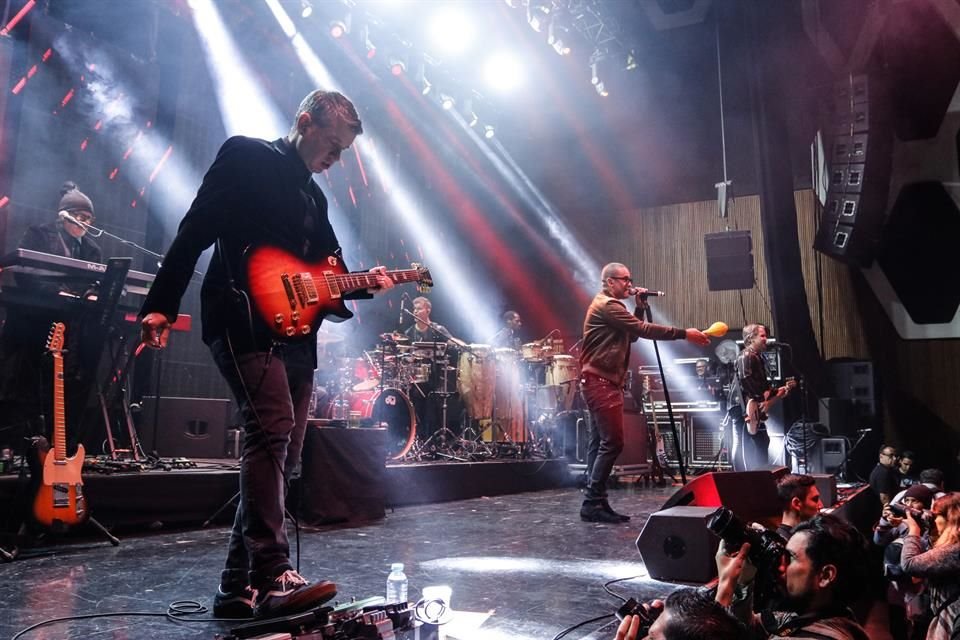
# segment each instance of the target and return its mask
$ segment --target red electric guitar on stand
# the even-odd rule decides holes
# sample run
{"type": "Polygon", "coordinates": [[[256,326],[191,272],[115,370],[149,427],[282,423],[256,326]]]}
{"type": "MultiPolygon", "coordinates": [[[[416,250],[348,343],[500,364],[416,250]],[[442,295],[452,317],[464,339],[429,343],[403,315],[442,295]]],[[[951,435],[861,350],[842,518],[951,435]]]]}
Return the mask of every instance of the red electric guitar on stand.
{"type": "MultiPolygon", "coordinates": [[[[350,318],[354,315],[346,307],[343,300],[345,294],[377,286],[377,274],[368,272],[348,273],[342,260],[334,254],[312,263],[305,262],[287,251],[274,247],[264,246],[251,249],[247,255],[247,281],[254,306],[261,319],[277,336],[287,339],[310,335],[326,316],[336,323],[350,318]]],[[[386,275],[396,283],[416,283],[421,292],[427,291],[433,284],[429,269],[414,263],[409,270],[387,271],[386,275]]]]}

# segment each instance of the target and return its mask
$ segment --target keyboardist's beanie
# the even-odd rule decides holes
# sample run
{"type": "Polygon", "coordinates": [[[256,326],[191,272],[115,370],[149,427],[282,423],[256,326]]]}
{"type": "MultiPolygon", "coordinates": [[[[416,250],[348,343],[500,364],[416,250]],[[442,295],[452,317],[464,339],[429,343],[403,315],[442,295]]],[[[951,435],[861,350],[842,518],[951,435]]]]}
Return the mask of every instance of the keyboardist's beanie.
{"type": "Polygon", "coordinates": [[[60,192],[62,196],[59,203],[59,209],[69,211],[79,210],[88,211],[91,215],[95,215],[93,204],[90,198],[80,191],[75,183],[71,181],[67,181],[62,186],[60,192]]]}

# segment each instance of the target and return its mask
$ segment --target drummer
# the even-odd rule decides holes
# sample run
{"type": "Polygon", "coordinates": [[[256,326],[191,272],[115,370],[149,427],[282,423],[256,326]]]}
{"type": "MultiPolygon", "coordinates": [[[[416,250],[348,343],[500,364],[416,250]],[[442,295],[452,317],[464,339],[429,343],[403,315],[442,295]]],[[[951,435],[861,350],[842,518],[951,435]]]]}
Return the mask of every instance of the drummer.
{"type": "Polygon", "coordinates": [[[519,351],[521,346],[521,340],[519,334],[519,330],[522,325],[522,320],[520,314],[514,310],[507,310],[502,316],[503,326],[494,336],[491,340],[492,347],[509,348],[519,351]]]}
{"type": "Polygon", "coordinates": [[[449,333],[444,326],[437,323],[432,323],[430,316],[432,308],[431,302],[426,297],[420,296],[413,299],[413,312],[416,319],[414,325],[410,327],[405,331],[405,335],[413,342],[446,342],[448,338],[449,333]]]}

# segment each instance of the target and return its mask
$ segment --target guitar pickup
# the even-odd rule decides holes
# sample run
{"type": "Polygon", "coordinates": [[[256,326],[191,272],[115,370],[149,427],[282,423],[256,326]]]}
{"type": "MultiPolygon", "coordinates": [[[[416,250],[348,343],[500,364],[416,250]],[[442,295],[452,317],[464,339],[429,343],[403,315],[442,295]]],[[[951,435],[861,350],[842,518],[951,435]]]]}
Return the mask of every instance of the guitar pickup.
{"type": "Polygon", "coordinates": [[[329,293],[331,299],[338,299],[342,297],[342,295],[336,279],[336,275],[332,272],[326,270],[323,274],[329,293]]]}
{"type": "Polygon", "coordinates": [[[286,296],[290,305],[291,310],[295,310],[297,302],[295,297],[293,285],[291,283],[291,279],[287,273],[283,273],[280,277],[283,285],[286,296]]]}
{"type": "Polygon", "coordinates": [[[319,296],[311,273],[306,272],[301,274],[304,292],[307,305],[316,305],[319,301],[319,296]]]}
{"type": "Polygon", "coordinates": [[[302,274],[297,273],[293,276],[292,280],[293,286],[297,299],[301,306],[306,306],[306,294],[302,274]]]}

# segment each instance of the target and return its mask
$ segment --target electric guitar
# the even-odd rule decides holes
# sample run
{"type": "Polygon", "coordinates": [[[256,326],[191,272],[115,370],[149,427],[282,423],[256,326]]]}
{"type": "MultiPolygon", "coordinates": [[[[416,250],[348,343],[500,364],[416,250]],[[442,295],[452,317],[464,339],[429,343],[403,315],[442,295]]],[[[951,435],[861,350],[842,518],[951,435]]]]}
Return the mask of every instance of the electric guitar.
{"type": "Polygon", "coordinates": [[[653,399],[651,393],[651,385],[650,376],[644,375],[642,381],[642,390],[641,401],[651,404],[651,416],[653,424],[653,430],[651,435],[654,446],[655,455],[651,457],[653,470],[659,484],[665,484],[665,475],[669,475],[673,478],[673,473],[668,461],[665,449],[665,444],[663,436],[660,431],[656,411],[653,405],[653,399]]]}
{"type": "Polygon", "coordinates": [[[82,488],[82,479],[81,475],[85,453],[82,445],[78,445],[76,454],[68,459],[66,452],[63,351],[65,328],[64,323],[53,323],[46,347],[52,355],[54,364],[53,445],[43,458],[42,478],[35,497],[33,508],[34,517],[40,524],[50,527],[72,526],[83,522],[89,514],[82,488]]]}
{"type": "MultiPolygon", "coordinates": [[[[377,286],[377,273],[348,273],[341,259],[335,255],[329,255],[316,262],[308,263],[286,251],[272,246],[250,248],[246,257],[247,280],[253,304],[260,318],[279,338],[290,339],[310,335],[325,317],[338,323],[354,316],[346,307],[342,299],[345,294],[377,286]]],[[[390,271],[385,274],[396,283],[416,283],[420,292],[427,292],[433,283],[429,270],[413,262],[411,269],[390,271]]]]}
{"type": "Polygon", "coordinates": [[[752,398],[748,400],[744,419],[749,433],[754,436],[757,432],[760,424],[764,422],[768,416],[769,409],[780,400],[791,392],[797,385],[796,381],[793,377],[785,379],[785,385],[776,389],[772,389],[765,392],[765,398],[762,402],[752,398]],[[779,389],[785,389],[786,391],[783,395],[779,395],[779,389]]]}

